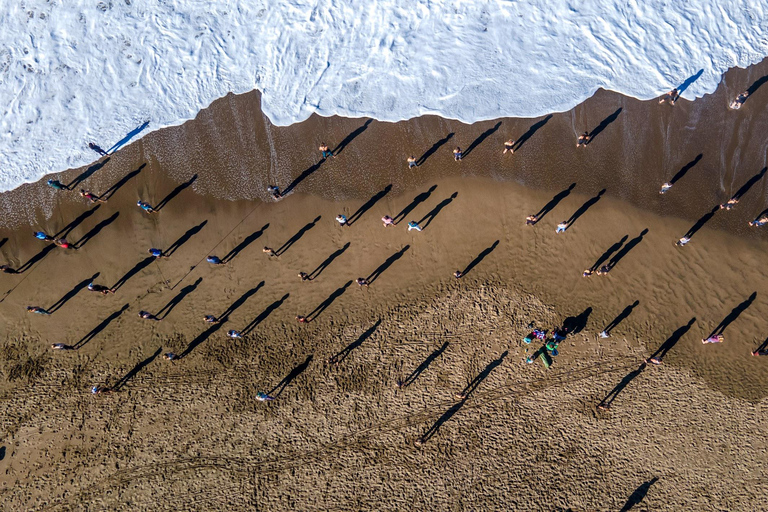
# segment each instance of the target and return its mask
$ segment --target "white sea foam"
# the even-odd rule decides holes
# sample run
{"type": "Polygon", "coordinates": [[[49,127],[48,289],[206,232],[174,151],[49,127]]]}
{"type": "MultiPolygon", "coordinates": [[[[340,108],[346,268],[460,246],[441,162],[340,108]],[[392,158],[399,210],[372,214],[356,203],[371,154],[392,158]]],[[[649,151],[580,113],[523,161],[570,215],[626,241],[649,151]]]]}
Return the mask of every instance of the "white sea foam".
{"type": "Polygon", "coordinates": [[[263,110],[276,125],[302,121],[314,111],[322,115],[368,116],[391,122],[430,113],[470,122],[503,116],[531,117],[570,109],[601,87],[644,99],[660,95],[703,69],[703,73],[682,94],[689,100],[714,90],[726,68],[754,64],[768,54],[768,3],[731,0],[519,0],[174,0],[5,0],[0,7],[0,101],[4,108],[0,133],[0,190],[7,190],[48,173],[86,164],[97,156],[86,147],[91,140],[107,149],[149,119],[150,124],[133,139],[160,127],[180,123],[228,92],[263,91],[263,110]]]}

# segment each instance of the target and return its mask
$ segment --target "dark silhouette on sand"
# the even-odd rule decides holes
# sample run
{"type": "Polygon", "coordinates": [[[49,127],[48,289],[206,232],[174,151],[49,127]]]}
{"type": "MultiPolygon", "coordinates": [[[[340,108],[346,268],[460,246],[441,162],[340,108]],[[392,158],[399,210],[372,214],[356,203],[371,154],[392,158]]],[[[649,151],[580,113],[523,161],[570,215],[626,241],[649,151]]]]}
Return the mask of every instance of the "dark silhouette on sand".
{"type": "Polygon", "coordinates": [[[146,165],[146,163],[142,163],[137,169],[127,174],[117,182],[108,189],[101,195],[102,199],[107,200],[111,198],[117,191],[129,181],[140,173],[146,165]]]}
{"type": "Polygon", "coordinates": [[[403,388],[407,387],[414,383],[429,366],[436,359],[445,351],[449,344],[447,341],[443,345],[434,351],[405,379],[398,383],[398,387],[403,388]]]}
{"type": "Polygon", "coordinates": [[[49,308],[47,309],[51,314],[55,312],[84,289],[87,288],[88,284],[97,278],[100,275],[97,271],[93,276],[82,281],[76,285],[60,299],[49,308]]]}
{"type": "Polygon", "coordinates": [[[187,181],[179,185],[172,191],[154,207],[154,211],[158,212],[162,209],[174,198],[181,192],[185,189],[192,185],[196,180],[199,175],[195,174],[187,181]]]}
{"type": "Polygon", "coordinates": [[[188,230],[180,237],[175,241],[163,252],[163,256],[169,257],[173,254],[183,245],[191,239],[191,237],[195,235],[201,231],[203,227],[208,223],[206,219],[199,224],[193,227],[188,230]]]}
{"type": "Polygon", "coordinates": [[[221,313],[218,317],[220,321],[226,321],[231,314],[232,314],[247,301],[247,299],[254,295],[260,289],[265,285],[265,281],[260,281],[255,287],[248,290],[231,304],[226,310],[221,313]]]}
{"type": "Polygon", "coordinates": [[[70,233],[74,229],[78,226],[85,220],[91,216],[99,209],[101,205],[95,205],[94,207],[86,211],[81,214],[53,236],[55,238],[66,238],[70,233]]]}
{"type": "Polygon", "coordinates": [[[149,266],[156,259],[152,256],[148,256],[139,262],[123,276],[118,280],[112,288],[112,290],[116,291],[120,288],[129,280],[137,274],[149,266]]]}
{"type": "Polygon", "coordinates": [[[515,142],[512,149],[516,152],[522,147],[524,143],[528,140],[554,116],[550,114],[543,119],[535,123],[519,138],[515,142]]]}
{"type": "Polygon", "coordinates": [[[654,478],[646,482],[641,485],[630,495],[625,504],[621,508],[620,512],[628,512],[636,505],[642,502],[649,490],[652,485],[658,481],[658,477],[654,477],[654,478]]]}
{"type": "Polygon", "coordinates": [[[458,192],[454,192],[451,196],[443,201],[437,205],[420,220],[417,223],[421,226],[422,230],[426,229],[428,226],[437,215],[458,196],[458,192]]]}
{"type": "Polygon", "coordinates": [[[87,168],[84,172],[79,175],[70,183],[65,187],[69,190],[72,190],[100,169],[111,160],[108,156],[107,158],[92,165],[87,168]]]}
{"type": "Polygon", "coordinates": [[[52,244],[47,245],[29,260],[20,266],[16,271],[16,273],[21,273],[25,272],[33,267],[37,263],[46,257],[52,250],[56,248],[56,245],[52,244]]]}
{"type": "Polygon", "coordinates": [[[145,121],[145,122],[132,130],[122,139],[119,141],[108,150],[107,149],[107,153],[113,153],[129,142],[133,138],[147,127],[150,121],[145,121]]]}
{"type": "Polygon", "coordinates": [[[375,324],[364,332],[354,341],[329,359],[329,362],[333,364],[339,364],[345,360],[353,350],[357,348],[374,333],[381,323],[379,319],[375,324]]]}
{"type": "Polygon", "coordinates": [[[311,222],[302,227],[299,231],[275,251],[275,255],[279,256],[283,254],[295,243],[308,231],[313,228],[316,224],[321,218],[321,216],[318,216],[311,222]]]}
{"type": "Polygon", "coordinates": [[[310,321],[314,320],[328,308],[337,298],[341,296],[352,283],[352,281],[349,281],[336,290],[326,299],[311,312],[305,317],[310,321]]]}
{"type": "Polygon", "coordinates": [[[106,328],[109,324],[120,316],[124,312],[129,308],[129,304],[125,303],[121,309],[116,311],[111,314],[96,326],[73,346],[74,349],[79,349],[83,347],[106,328]]]}
{"type": "Polygon", "coordinates": [[[437,185],[433,185],[429,190],[418,195],[414,197],[411,203],[405,207],[402,211],[395,216],[393,220],[394,224],[397,224],[401,221],[405,219],[408,214],[415,209],[418,205],[427,200],[437,187],[437,185]]]}
{"type": "Polygon", "coordinates": [[[768,167],[764,167],[764,168],[746,182],[732,197],[732,199],[739,200],[747,192],[751,189],[753,185],[757,183],[766,173],[768,171],[768,167]]]}
{"type": "Polygon", "coordinates": [[[406,245],[400,250],[395,253],[389,257],[367,277],[368,285],[373,284],[374,281],[396,261],[400,259],[410,247],[410,245],[406,245]]]}
{"type": "Polygon", "coordinates": [[[108,218],[101,221],[76,242],[72,245],[78,249],[80,249],[85,246],[86,243],[94,237],[101,232],[101,230],[116,220],[119,215],[119,211],[108,218]]]}
{"type": "Polygon", "coordinates": [[[612,270],[616,265],[622,259],[636,246],[641,242],[649,230],[646,228],[636,237],[631,240],[618,251],[611,259],[606,266],[608,271],[612,270]]]}
{"type": "Polygon", "coordinates": [[[623,378],[621,382],[614,387],[598,405],[598,408],[605,409],[610,408],[612,403],[619,394],[646,368],[646,363],[642,363],[639,367],[628,374],[623,378]]]}
{"type": "Polygon", "coordinates": [[[454,136],[453,131],[437,142],[425,152],[422,156],[417,159],[416,164],[418,166],[422,165],[431,156],[442,146],[446,143],[454,136]]]}
{"type": "Polygon", "coordinates": [[[688,324],[681,327],[674,331],[670,337],[662,343],[662,345],[647,359],[652,362],[661,363],[664,357],[675,345],[683,335],[687,333],[695,322],[697,318],[693,317],[688,323],[688,324]]]}
{"type": "Polygon", "coordinates": [[[613,113],[606,118],[593,130],[589,134],[589,139],[585,144],[590,144],[594,141],[595,137],[605,130],[608,126],[616,120],[622,111],[622,108],[620,107],[613,113]]]}
{"type": "Polygon", "coordinates": [[[146,359],[140,362],[133,368],[112,387],[112,390],[116,391],[120,391],[135,375],[153,361],[162,351],[162,347],[160,347],[150,356],[146,359]]]}
{"type": "Polygon", "coordinates": [[[313,280],[319,276],[336,258],[342,254],[349,248],[350,244],[348,241],[343,247],[337,250],[327,257],[318,267],[308,274],[309,279],[313,280]]]}
{"type": "Polygon", "coordinates": [[[243,335],[246,336],[251,332],[262,322],[274,311],[279,308],[290,295],[291,294],[285,294],[282,298],[276,301],[271,304],[250,323],[246,327],[242,332],[243,335]]]}
{"type": "Polygon", "coordinates": [[[563,322],[562,326],[567,334],[576,334],[580,332],[586,327],[588,319],[592,312],[592,308],[589,307],[583,311],[583,312],[576,316],[567,317],[563,322]]]}
{"type": "Polygon", "coordinates": [[[600,200],[600,199],[606,191],[606,189],[602,189],[597,195],[591,198],[585,202],[582,206],[577,209],[567,221],[568,229],[570,229],[577,219],[583,215],[587,210],[600,200]]]}
{"type": "Polygon", "coordinates": [[[495,125],[484,132],[475,139],[462,153],[462,159],[464,159],[478,146],[487,138],[498,130],[502,124],[501,120],[495,124],[495,125]]]}
{"type": "Polygon", "coordinates": [[[610,322],[605,327],[602,332],[608,334],[609,334],[612,329],[616,327],[631,314],[635,307],[639,306],[639,301],[635,301],[634,303],[626,307],[610,322]]]}
{"type": "Polygon", "coordinates": [[[155,316],[160,320],[165,319],[176,306],[181,303],[186,296],[193,292],[202,281],[202,278],[198,278],[193,284],[188,285],[183,288],[162,308],[158,312],[155,316]]]}
{"type": "Polygon", "coordinates": [[[572,183],[568,188],[562,191],[557,194],[545,205],[541,209],[535,216],[537,218],[536,222],[540,221],[543,217],[558,205],[560,201],[567,197],[575,187],[577,183],[572,183]]]}
{"type": "Polygon", "coordinates": [[[669,183],[673,185],[679,180],[691,169],[702,159],[703,156],[702,152],[696,156],[696,158],[681,168],[669,182],[669,183]]]}
{"type": "Polygon", "coordinates": [[[483,261],[483,259],[489,255],[499,244],[499,240],[496,240],[492,245],[482,251],[478,256],[473,259],[461,273],[462,277],[469,273],[476,265],[483,261]]]}
{"type": "Polygon", "coordinates": [[[261,228],[247,237],[235,247],[225,255],[222,259],[223,263],[228,263],[233,259],[243,250],[260,237],[261,237],[264,231],[269,227],[269,222],[261,228]]]}
{"type": "Polygon", "coordinates": [[[276,398],[280,396],[284,391],[299,375],[305,371],[313,359],[313,355],[309,355],[305,361],[297,366],[271,390],[267,393],[276,398]]]}
{"type": "Polygon", "coordinates": [[[712,208],[712,210],[703,215],[686,233],[684,237],[689,239],[709,221],[715,214],[720,209],[719,205],[712,208]]]}
{"type": "Polygon", "coordinates": [[[392,188],[392,184],[389,184],[382,190],[377,193],[373,196],[355,212],[349,217],[347,222],[351,225],[355,222],[381,199],[385,196],[390,192],[392,188]]]}
{"type": "Polygon", "coordinates": [[[620,241],[614,244],[605,251],[595,262],[589,269],[589,271],[593,272],[599,269],[602,265],[614,252],[619,250],[627,239],[628,239],[628,235],[625,235],[620,241]]]}
{"type": "Polygon", "coordinates": [[[323,158],[318,162],[313,164],[305,170],[286,187],[282,192],[282,196],[286,196],[288,194],[294,189],[305,179],[318,170],[320,167],[327,159],[323,158]]]}
{"type": "Polygon", "coordinates": [[[372,119],[368,119],[363,125],[352,132],[343,139],[332,151],[333,156],[338,156],[354,139],[364,132],[367,128],[373,121],[372,119]]]}
{"type": "Polygon", "coordinates": [[[758,292],[753,292],[747,299],[736,306],[713,330],[707,338],[709,338],[713,336],[722,335],[727,327],[741,315],[744,311],[750,307],[756,298],[758,292]]]}

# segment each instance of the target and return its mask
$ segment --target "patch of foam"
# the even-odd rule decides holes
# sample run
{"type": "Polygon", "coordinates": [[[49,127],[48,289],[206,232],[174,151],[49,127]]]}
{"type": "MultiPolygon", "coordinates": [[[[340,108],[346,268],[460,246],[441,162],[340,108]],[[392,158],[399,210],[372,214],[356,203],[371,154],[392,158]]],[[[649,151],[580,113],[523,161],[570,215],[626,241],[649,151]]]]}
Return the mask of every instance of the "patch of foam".
{"type": "Polygon", "coordinates": [[[53,172],[87,164],[97,156],[86,147],[91,140],[107,149],[149,119],[150,127],[135,134],[133,139],[160,127],[184,122],[225,93],[262,90],[264,111],[274,124],[285,125],[306,119],[312,112],[395,121],[430,113],[469,122],[505,116],[532,117],[570,109],[602,87],[645,100],[660,95],[703,69],[703,73],[682,94],[689,99],[714,91],[725,69],[752,65],[768,55],[768,3],[729,0],[699,0],[695,2],[670,2],[666,0],[474,0],[233,0],[226,2],[142,0],[20,0],[1,3],[0,10],[0,103],[4,109],[0,123],[0,190],[5,191],[53,172]]]}

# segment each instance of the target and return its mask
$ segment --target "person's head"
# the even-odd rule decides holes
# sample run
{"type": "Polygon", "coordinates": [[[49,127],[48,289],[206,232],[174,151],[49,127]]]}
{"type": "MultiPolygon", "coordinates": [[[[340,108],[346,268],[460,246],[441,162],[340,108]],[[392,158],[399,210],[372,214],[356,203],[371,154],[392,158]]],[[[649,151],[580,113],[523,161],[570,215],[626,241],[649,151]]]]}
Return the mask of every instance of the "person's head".
{"type": "Polygon", "coordinates": [[[80,195],[84,195],[82,196],[86,195],[86,191],[84,189],[80,189],[80,195]]]}

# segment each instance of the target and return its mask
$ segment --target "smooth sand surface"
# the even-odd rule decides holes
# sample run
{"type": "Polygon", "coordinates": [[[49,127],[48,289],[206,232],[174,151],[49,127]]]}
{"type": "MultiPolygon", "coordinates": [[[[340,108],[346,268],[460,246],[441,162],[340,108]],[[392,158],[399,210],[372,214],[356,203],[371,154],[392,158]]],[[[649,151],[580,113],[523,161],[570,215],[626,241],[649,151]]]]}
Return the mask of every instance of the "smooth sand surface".
{"type": "Polygon", "coordinates": [[[737,113],[726,108],[732,97],[768,72],[768,61],[747,70],[732,70],[714,95],[670,107],[602,92],[570,112],[538,120],[503,119],[470,126],[430,117],[395,124],[319,117],[289,128],[273,128],[258,110],[258,94],[224,98],[186,125],[154,133],[115,154],[102,167],[59,174],[64,184],[88,174],[76,187],[103,193],[118,184],[108,202],[94,208],[78,195],[32,184],[0,197],[5,219],[0,250],[13,268],[34,262],[20,275],[0,275],[1,338],[0,497],[13,510],[191,509],[328,510],[760,510],[764,504],[767,359],[749,354],[765,340],[768,282],[762,267],[768,243],[768,229],[747,226],[766,206],[765,151],[767,89],[757,91],[737,113]],[[548,329],[564,323],[576,326],[549,369],[524,361],[542,346],[522,343],[530,324],[548,329]],[[715,210],[684,248],[673,244],[701,218],[747,184],[734,210],[715,210]],[[36,229],[65,234],[80,250],[50,249],[29,234],[36,229]],[[621,108],[587,148],[573,147],[585,125],[591,130],[621,108]],[[90,280],[110,287],[125,281],[113,295],[101,296],[84,288],[90,280]],[[319,142],[335,147],[346,140],[336,158],[319,163],[319,142]],[[704,346],[700,341],[724,322],[725,343],[704,346]],[[178,243],[170,259],[147,260],[149,246],[165,249],[178,243]],[[514,155],[502,155],[502,142],[530,134],[514,155]],[[658,188],[693,160],[693,164],[663,197],[658,188]],[[270,201],[265,188],[272,183],[290,191],[279,202],[270,201]],[[582,277],[584,269],[614,262],[608,275],[582,277]],[[533,227],[523,220],[549,203],[554,207],[533,227]],[[597,333],[637,301],[605,340],[597,333]],[[152,216],[135,207],[138,199],[165,206],[152,216]],[[568,231],[556,235],[556,224],[580,212],[568,231]],[[403,212],[396,227],[384,228],[379,218],[403,212]],[[667,350],[659,366],[642,362],[662,347],[667,350]],[[410,171],[404,160],[410,153],[427,159],[410,171]],[[55,310],[51,316],[28,314],[29,304],[55,310]],[[454,162],[450,152],[457,144],[466,150],[462,163],[454,162]],[[93,384],[116,389],[110,394],[92,396],[93,384]],[[219,267],[204,262],[210,253],[228,261],[219,267]],[[278,397],[270,403],[254,400],[260,390],[278,397]],[[157,314],[161,322],[139,319],[141,309],[157,314]],[[227,317],[221,324],[205,324],[205,314],[227,317]],[[51,342],[77,346],[77,350],[52,351],[51,342]],[[343,228],[333,218],[341,212],[354,222],[343,228]],[[239,341],[225,336],[230,328],[247,332],[239,341]],[[425,227],[421,233],[405,229],[411,219],[425,227]],[[264,245],[280,251],[276,258],[262,253],[264,245]],[[303,283],[296,275],[302,270],[316,277],[303,283]],[[168,351],[183,357],[173,362],[161,358],[168,351]],[[366,289],[354,283],[359,276],[372,282],[366,289]],[[311,316],[308,325],[295,322],[296,315],[311,316]]]}

